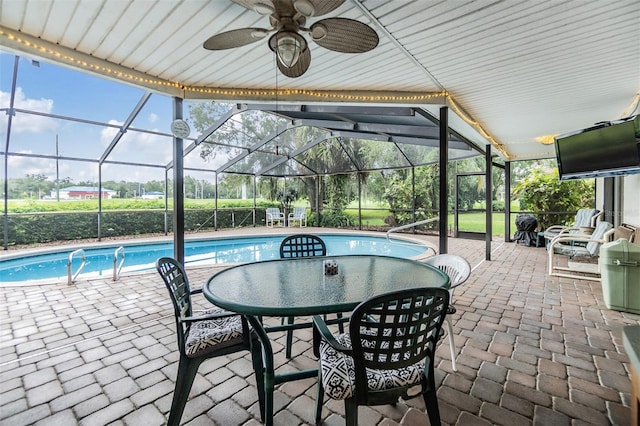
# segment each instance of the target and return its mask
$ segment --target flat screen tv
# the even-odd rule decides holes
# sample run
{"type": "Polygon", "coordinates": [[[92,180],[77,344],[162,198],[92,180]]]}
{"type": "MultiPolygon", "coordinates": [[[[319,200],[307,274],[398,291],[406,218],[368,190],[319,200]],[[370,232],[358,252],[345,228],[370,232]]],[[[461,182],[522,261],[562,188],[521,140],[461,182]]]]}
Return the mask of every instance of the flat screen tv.
{"type": "Polygon", "coordinates": [[[626,174],[640,173],[640,115],[613,122],[599,123],[593,127],[555,137],[555,147],[558,167],[561,180],[614,176],[626,174]]]}

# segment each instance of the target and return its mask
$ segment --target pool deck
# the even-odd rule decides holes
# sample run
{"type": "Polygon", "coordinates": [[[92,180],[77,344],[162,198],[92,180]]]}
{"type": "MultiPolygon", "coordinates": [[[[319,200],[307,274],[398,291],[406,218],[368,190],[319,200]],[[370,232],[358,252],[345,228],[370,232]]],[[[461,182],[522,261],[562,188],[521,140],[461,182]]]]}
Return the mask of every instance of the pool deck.
{"type": "MultiPolygon", "coordinates": [[[[474,269],[469,280],[455,291],[454,300],[457,311],[453,318],[459,372],[452,372],[446,337],[437,351],[436,379],[442,420],[445,425],[627,425],[630,421],[630,368],[620,332],[625,325],[640,324],[640,316],[605,308],[600,283],[547,276],[545,248],[526,247],[497,240],[492,243],[492,261],[484,261],[485,242],[450,238],[448,251],[466,257],[474,269]]],[[[155,271],[122,276],[116,283],[107,278],[80,280],[74,285],[59,284],[0,287],[0,425],[163,425],[169,410],[177,366],[177,356],[172,307],[164,286],[155,271]]],[[[201,366],[182,420],[187,425],[259,425],[257,395],[248,352],[209,360],[201,366]]],[[[275,395],[275,425],[311,424],[316,387],[315,378],[279,385],[275,395]]],[[[391,406],[361,407],[360,424],[382,425],[429,425],[421,398],[391,406]]],[[[307,368],[318,364],[311,351],[311,330],[300,330],[294,333],[293,360],[284,359],[284,333],[274,335],[277,366],[287,369],[307,368]]],[[[251,228],[210,233],[214,237],[299,232],[321,233],[327,230],[310,228],[251,228]]],[[[324,425],[344,424],[342,401],[325,401],[324,425]]],[[[187,267],[193,288],[202,284],[218,267],[187,267]]],[[[411,235],[436,247],[438,237],[411,235]]],[[[193,300],[197,308],[209,307],[205,299],[197,298],[193,300]]],[[[186,239],[204,236],[191,234],[186,239]]]]}

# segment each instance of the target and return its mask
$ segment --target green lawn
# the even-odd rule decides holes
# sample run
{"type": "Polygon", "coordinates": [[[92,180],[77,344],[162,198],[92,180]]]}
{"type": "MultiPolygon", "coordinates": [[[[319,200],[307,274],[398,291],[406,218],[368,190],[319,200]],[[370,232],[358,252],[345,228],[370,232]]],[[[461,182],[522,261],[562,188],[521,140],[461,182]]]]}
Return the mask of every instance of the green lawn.
{"type": "MultiPolygon", "coordinates": [[[[469,212],[459,214],[459,231],[481,232],[485,232],[485,222],[486,218],[484,212],[469,212]]],[[[384,219],[391,214],[388,210],[376,209],[366,209],[362,208],[362,223],[366,226],[382,226],[386,225],[384,219]]],[[[498,212],[492,214],[492,234],[495,236],[504,236],[505,232],[504,219],[504,213],[498,212]]],[[[358,215],[357,210],[349,210],[348,213],[357,221],[358,215]]],[[[512,214],[511,227],[511,233],[515,232],[515,215],[512,214]]],[[[454,224],[454,215],[450,213],[448,221],[451,228],[454,224]]]]}
{"type": "MultiPolygon", "coordinates": [[[[98,207],[98,202],[95,198],[91,200],[53,201],[9,200],[9,212],[14,213],[69,211],[95,211],[98,207]]],[[[118,199],[103,200],[102,210],[127,209],[164,209],[164,200],[118,199]]],[[[385,219],[391,214],[385,207],[373,202],[362,202],[362,222],[364,226],[386,226],[385,219]]],[[[469,212],[460,214],[459,219],[459,229],[462,231],[485,232],[485,212],[469,212]]],[[[254,200],[226,200],[222,199],[218,201],[218,208],[251,208],[254,200]]],[[[185,207],[194,209],[203,208],[213,209],[215,204],[214,200],[208,199],[185,199],[185,207]]],[[[504,213],[493,213],[493,236],[504,236],[504,213]]],[[[358,218],[358,205],[356,201],[350,205],[347,211],[355,222],[358,218]]],[[[307,200],[299,200],[294,204],[298,206],[308,206],[307,200]]],[[[271,203],[264,200],[257,200],[258,208],[271,203]]],[[[512,215],[512,232],[515,232],[515,215],[512,215]]],[[[453,215],[449,215],[449,226],[453,228],[453,215]]],[[[512,210],[520,207],[515,201],[512,205],[512,210]]],[[[171,199],[168,207],[173,207],[171,199]]]]}

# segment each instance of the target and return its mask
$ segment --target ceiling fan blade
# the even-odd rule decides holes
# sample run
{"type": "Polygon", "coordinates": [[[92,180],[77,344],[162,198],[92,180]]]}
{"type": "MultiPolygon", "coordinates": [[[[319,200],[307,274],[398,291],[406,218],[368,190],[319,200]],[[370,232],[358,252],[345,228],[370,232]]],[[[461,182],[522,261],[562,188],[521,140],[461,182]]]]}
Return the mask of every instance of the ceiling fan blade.
{"type": "Polygon", "coordinates": [[[303,51],[302,51],[297,62],[294,66],[289,68],[285,66],[276,57],[276,62],[279,69],[285,76],[292,78],[296,78],[302,75],[306,72],[310,65],[311,59],[310,49],[308,47],[303,51]]]}
{"type": "Polygon", "coordinates": [[[293,6],[296,11],[307,17],[316,16],[320,16],[328,13],[334,10],[344,3],[345,0],[293,0],[293,6]]]}
{"type": "Polygon", "coordinates": [[[327,18],[314,23],[310,28],[311,37],[317,44],[327,49],[339,52],[348,53],[360,53],[369,51],[376,47],[379,42],[379,38],[376,32],[369,26],[358,21],[346,18],[327,18]]]}
{"type": "Polygon", "coordinates": [[[239,47],[261,40],[271,31],[261,28],[243,28],[220,33],[215,35],[206,40],[203,45],[204,48],[210,50],[220,50],[239,47]]]}
{"type": "Polygon", "coordinates": [[[262,15],[269,15],[275,12],[275,7],[272,0],[231,0],[235,3],[249,10],[254,11],[262,15]]]}

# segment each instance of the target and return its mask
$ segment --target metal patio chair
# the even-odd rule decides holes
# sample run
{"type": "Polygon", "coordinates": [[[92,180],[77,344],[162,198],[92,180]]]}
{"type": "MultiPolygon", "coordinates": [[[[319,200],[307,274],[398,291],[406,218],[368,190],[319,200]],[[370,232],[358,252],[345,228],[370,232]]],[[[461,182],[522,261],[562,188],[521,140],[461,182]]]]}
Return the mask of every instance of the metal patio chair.
{"type": "Polygon", "coordinates": [[[266,209],[266,225],[269,227],[273,227],[275,223],[279,223],[284,225],[285,218],[284,213],[281,212],[279,208],[275,207],[266,209]]]}
{"type": "MultiPolygon", "coordinates": [[[[281,243],[280,248],[280,258],[287,258],[310,257],[321,256],[326,256],[326,245],[320,237],[309,234],[295,234],[286,237],[281,243]]],[[[291,359],[291,354],[293,335],[293,330],[287,330],[286,337],[286,357],[291,359]]],[[[286,317],[287,324],[294,324],[294,317],[286,317]]],[[[343,326],[341,322],[339,325],[341,331],[343,330],[343,326]]],[[[342,314],[337,314],[338,318],[342,318],[342,314]]]]}
{"type": "Polygon", "coordinates": [[[346,425],[358,425],[358,405],[371,405],[394,404],[401,398],[406,399],[420,395],[424,398],[431,425],[440,425],[440,419],[434,375],[435,352],[449,300],[449,291],[441,288],[420,288],[389,293],[374,297],[358,305],[353,312],[349,324],[349,333],[333,336],[321,316],[314,316],[314,352],[319,359],[318,396],[316,402],[316,424],[320,424],[324,393],[331,398],[345,401],[346,425]],[[421,384],[421,392],[409,396],[408,389],[421,384]]]}
{"type": "Polygon", "coordinates": [[[460,256],[451,254],[442,254],[429,257],[422,261],[427,263],[443,271],[449,276],[450,282],[450,286],[449,290],[450,296],[450,302],[447,309],[446,324],[450,348],[451,358],[451,362],[453,371],[457,371],[456,360],[456,352],[451,316],[456,313],[456,309],[452,302],[454,289],[465,282],[469,277],[471,272],[471,268],[467,260],[460,256]]]}
{"type": "Polygon", "coordinates": [[[592,234],[588,235],[568,234],[561,234],[551,240],[548,247],[548,275],[569,278],[575,278],[596,281],[600,281],[600,270],[599,265],[596,261],[599,255],[600,248],[602,244],[609,242],[616,231],[611,223],[604,221],[599,221],[592,234]],[[567,267],[556,265],[558,256],[567,256],[567,267]],[[575,261],[582,259],[579,263],[575,261]]]}
{"type": "Polygon", "coordinates": [[[292,223],[299,222],[300,227],[307,227],[307,216],[305,207],[295,207],[292,213],[288,214],[288,226],[292,226],[292,223]]]}
{"type": "Polygon", "coordinates": [[[326,256],[327,251],[325,242],[319,236],[308,234],[294,234],[284,238],[280,245],[280,258],[314,257],[315,256],[326,256]]]}
{"type": "Polygon", "coordinates": [[[551,240],[559,235],[570,234],[577,234],[581,233],[580,228],[595,228],[598,220],[602,218],[603,213],[596,209],[588,209],[579,209],[576,214],[573,224],[569,226],[559,225],[552,225],[544,231],[544,238],[547,240],[551,240]]]}
{"type": "Polygon", "coordinates": [[[180,353],[179,363],[172,403],[167,425],[179,425],[193,382],[200,364],[207,359],[246,350],[251,350],[259,397],[261,414],[264,415],[264,384],[261,346],[256,336],[249,332],[248,324],[245,318],[218,308],[206,311],[195,317],[192,309],[191,294],[202,293],[201,289],[191,291],[185,270],[179,262],[169,257],[162,257],[156,261],[156,268],[167,288],[174,308],[178,348],[180,353]]]}

